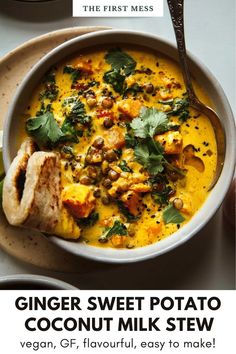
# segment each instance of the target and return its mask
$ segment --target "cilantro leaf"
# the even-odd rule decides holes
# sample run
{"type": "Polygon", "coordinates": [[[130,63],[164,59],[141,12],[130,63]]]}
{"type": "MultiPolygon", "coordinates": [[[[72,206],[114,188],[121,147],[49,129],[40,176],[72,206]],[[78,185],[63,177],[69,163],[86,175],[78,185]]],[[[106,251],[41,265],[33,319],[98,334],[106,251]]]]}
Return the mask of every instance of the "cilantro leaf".
{"type": "MultiPolygon", "coordinates": [[[[146,144],[138,144],[134,149],[134,155],[137,161],[138,162],[144,166],[150,174],[156,174],[162,172],[164,168],[164,165],[165,161],[161,152],[160,153],[156,152],[156,153],[152,152],[153,147],[149,140],[149,142],[148,142],[147,140],[146,144]]],[[[157,146],[157,149],[159,149],[159,146],[157,146]]]]}
{"type": "Polygon", "coordinates": [[[131,131],[128,132],[130,133],[126,133],[125,136],[125,143],[127,148],[134,148],[137,144],[137,139],[136,139],[131,131]]]}
{"type": "Polygon", "coordinates": [[[157,134],[163,133],[169,130],[170,129],[167,115],[163,112],[159,111],[155,108],[142,108],[139,117],[135,118],[130,125],[134,132],[134,136],[142,138],[152,137],[157,134]]]}
{"type": "Polygon", "coordinates": [[[130,128],[132,128],[134,136],[138,138],[145,139],[145,141],[139,144],[134,147],[134,153],[136,160],[146,168],[150,174],[156,174],[163,171],[165,165],[171,169],[182,174],[179,169],[173,166],[165,159],[164,154],[164,150],[160,143],[154,140],[154,135],[163,133],[171,129],[172,125],[169,123],[167,115],[163,112],[159,111],[154,108],[142,108],[139,117],[135,118],[130,124],[130,128]]]}
{"type": "Polygon", "coordinates": [[[125,78],[133,72],[136,66],[136,61],[126,53],[122,51],[122,50],[118,48],[114,48],[109,51],[105,56],[105,58],[106,62],[110,64],[112,69],[104,74],[103,78],[106,83],[111,84],[114,90],[120,94],[122,94],[126,89],[127,85],[125,82],[125,78]]]}
{"type": "Polygon", "coordinates": [[[116,220],[112,227],[107,229],[99,238],[99,242],[103,243],[107,242],[110,237],[114,235],[122,235],[127,236],[128,233],[127,228],[125,225],[120,222],[121,221],[116,220]]]}
{"type": "Polygon", "coordinates": [[[165,224],[171,223],[175,223],[177,224],[182,223],[185,219],[181,213],[172,205],[174,204],[170,204],[164,209],[163,214],[163,219],[165,224]]]}
{"type": "Polygon", "coordinates": [[[139,144],[135,147],[134,152],[134,153],[136,160],[141,164],[145,166],[143,167],[147,167],[148,165],[148,160],[150,155],[149,150],[147,145],[139,144]]]}
{"type": "Polygon", "coordinates": [[[119,70],[115,69],[114,69],[105,73],[103,78],[105,82],[112,85],[113,89],[117,92],[121,94],[125,90],[126,86],[125,81],[125,76],[121,74],[119,70]]]}
{"type": "Polygon", "coordinates": [[[52,113],[50,112],[45,112],[45,113],[39,116],[32,118],[28,119],[26,122],[26,129],[27,133],[33,137],[38,145],[41,147],[47,147],[56,144],[64,135],[61,129],[57,123],[52,113]]]}
{"type": "Polygon", "coordinates": [[[105,56],[105,60],[111,65],[114,70],[119,71],[122,69],[125,75],[129,75],[133,72],[135,68],[137,63],[136,62],[131,56],[124,52],[119,48],[115,48],[110,50],[109,51],[105,56]]]}
{"type": "Polygon", "coordinates": [[[134,133],[135,136],[141,138],[145,138],[149,136],[149,132],[147,124],[140,118],[139,117],[134,119],[130,125],[131,128],[133,129],[134,133]]]}
{"type": "Polygon", "coordinates": [[[51,147],[62,142],[69,141],[76,142],[78,141],[77,137],[83,135],[83,131],[77,130],[74,125],[75,123],[67,117],[64,121],[61,127],[58,124],[54,117],[53,113],[46,110],[44,114],[39,114],[35,117],[31,118],[26,121],[26,130],[28,134],[34,138],[37,144],[41,147],[51,147]]]}

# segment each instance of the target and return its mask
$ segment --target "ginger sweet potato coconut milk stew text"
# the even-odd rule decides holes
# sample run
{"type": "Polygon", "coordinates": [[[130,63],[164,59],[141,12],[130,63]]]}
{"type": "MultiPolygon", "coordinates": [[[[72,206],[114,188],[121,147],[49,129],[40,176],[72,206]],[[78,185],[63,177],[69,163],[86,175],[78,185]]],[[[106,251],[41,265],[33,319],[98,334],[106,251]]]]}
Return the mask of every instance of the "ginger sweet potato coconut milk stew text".
{"type": "MultiPolygon", "coordinates": [[[[26,111],[26,133],[34,141],[34,149],[55,154],[59,163],[60,205],[60,214],[48,232],[67,239],[79,240],[93,246],[131,249],[152,244],[172,234],[190,220],[208,196],[208,189],[214,174],[217,158],[216,143],[213,129],[207,117],[195,111],[189,106],[180,69],[177,63],[161,54],[139,47],[103,47],[80,53],[51,68],[33,94],[26,111]]],[[[200,86],[194,81],[196,92],[200,99],[209,104],[209,100],[200,86]]],[[[48,167],[52,172],[55,164],[48,167]]]]}

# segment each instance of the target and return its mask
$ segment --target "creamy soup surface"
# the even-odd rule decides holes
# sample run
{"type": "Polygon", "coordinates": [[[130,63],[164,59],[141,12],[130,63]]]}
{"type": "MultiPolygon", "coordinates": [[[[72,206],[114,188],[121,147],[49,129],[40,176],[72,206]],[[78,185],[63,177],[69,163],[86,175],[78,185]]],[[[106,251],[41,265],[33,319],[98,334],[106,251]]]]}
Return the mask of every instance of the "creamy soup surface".
{"type": "MultiPolygon", "coordinates": [[[[61,196],[63,208],[62,217],[56,227],[56,234],[61,237],[85,242],[93,246],[131,249],[151,244],[171,235],[191,219],[208,196],[208,189],[214,174],[217,156],[214,132],[208,118],[189,107],[181,72],[177,63],[159,53],[140,48],[114,47],[110,46],[79,53],[51,68],[33,94],[27,110],[26,130],[28,135],[32,136],[42,151],[54,150],[60,153],[61,173],[61,196]],[[75,224],[73,233],[69,232],[67,226],[71,223],[75,224]]],[[[208,104],[209,100],[203,89],[194,80],[194,86],[199,99],[208,104]]]]}

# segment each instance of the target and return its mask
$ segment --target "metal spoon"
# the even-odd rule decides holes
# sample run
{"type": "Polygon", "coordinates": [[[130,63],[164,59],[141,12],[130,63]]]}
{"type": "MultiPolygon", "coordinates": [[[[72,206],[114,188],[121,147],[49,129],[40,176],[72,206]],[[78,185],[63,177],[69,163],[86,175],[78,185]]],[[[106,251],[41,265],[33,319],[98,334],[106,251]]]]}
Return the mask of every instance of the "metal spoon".
{"type": "Polygon", "coordinates": [[[208,189],[209,191],[213,188],[220,176],[223,166],[225,154],[225,133],[221,121],[219,117],[214,110],[199,101],[194,91],[191,79],[190,71],[188,66],[186,48],[185,44],[184,25],[184,20],[183,16],[184,10],[184,0],[167,0],[168,5],[175,33],[177,44],[180,64],[185,85],[188,96],[190,106],[202,113],[206,115],[209,119],[213,127],[215,133],[217,148],[217,161],[216,170],[212,181],[208,189]]]}

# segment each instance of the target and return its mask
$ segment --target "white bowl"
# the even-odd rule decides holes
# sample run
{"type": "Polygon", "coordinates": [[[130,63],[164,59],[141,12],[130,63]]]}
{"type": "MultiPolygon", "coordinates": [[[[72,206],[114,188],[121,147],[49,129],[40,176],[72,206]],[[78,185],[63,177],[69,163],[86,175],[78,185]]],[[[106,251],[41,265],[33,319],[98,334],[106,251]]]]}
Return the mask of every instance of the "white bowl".
{"type": "Polygon", "coordinates": [[[38,275],[20,274],[15,275],[9,275],[0,277],[0,290],[79,290],[71,285],[60,280],[54,278],[38,275]]]}
{"type": "MultiPolygon", "coordinates": [[[[201,208],[187,224],[170,236],[154,244],[140,248],[130,250],[93,247],[82,243],[71,242],[52,236],[50,240],[64,249],[74,254],[98,261],[116,263],[126,263],[140,261],[155,257],[171,250],[187,241],[194,235],[210,220],[221,204],[232,180],[235,164],[235,130],[233,114],[227,99],[220,85],[216,79],[206,67],[195,57],[189,54],[190,69],[192,74],[205,89],[212,100],[215,109],[221,118],[225,130],[226,138],[226,153],[224,165],[221,175],[216,185],[201,208]]],[[[83,49],[106,44],[116,45],[123,44],[141,45],[165,54],[178,61],[178,56],[176,46],[154,35],[128,30],[105,30],[81,36],[64,43],[53,50],[39,61],[28,74],[20,86],[12,103],[4,126],[3,149],[4,167],[7,170],[19,147],[19,142],[16,138],[16,132],[21,132],[24,128],[24,124],[21,124],[19,117],[26,107],[32,91],[49,68],[64,58],[83,49]]]]}

